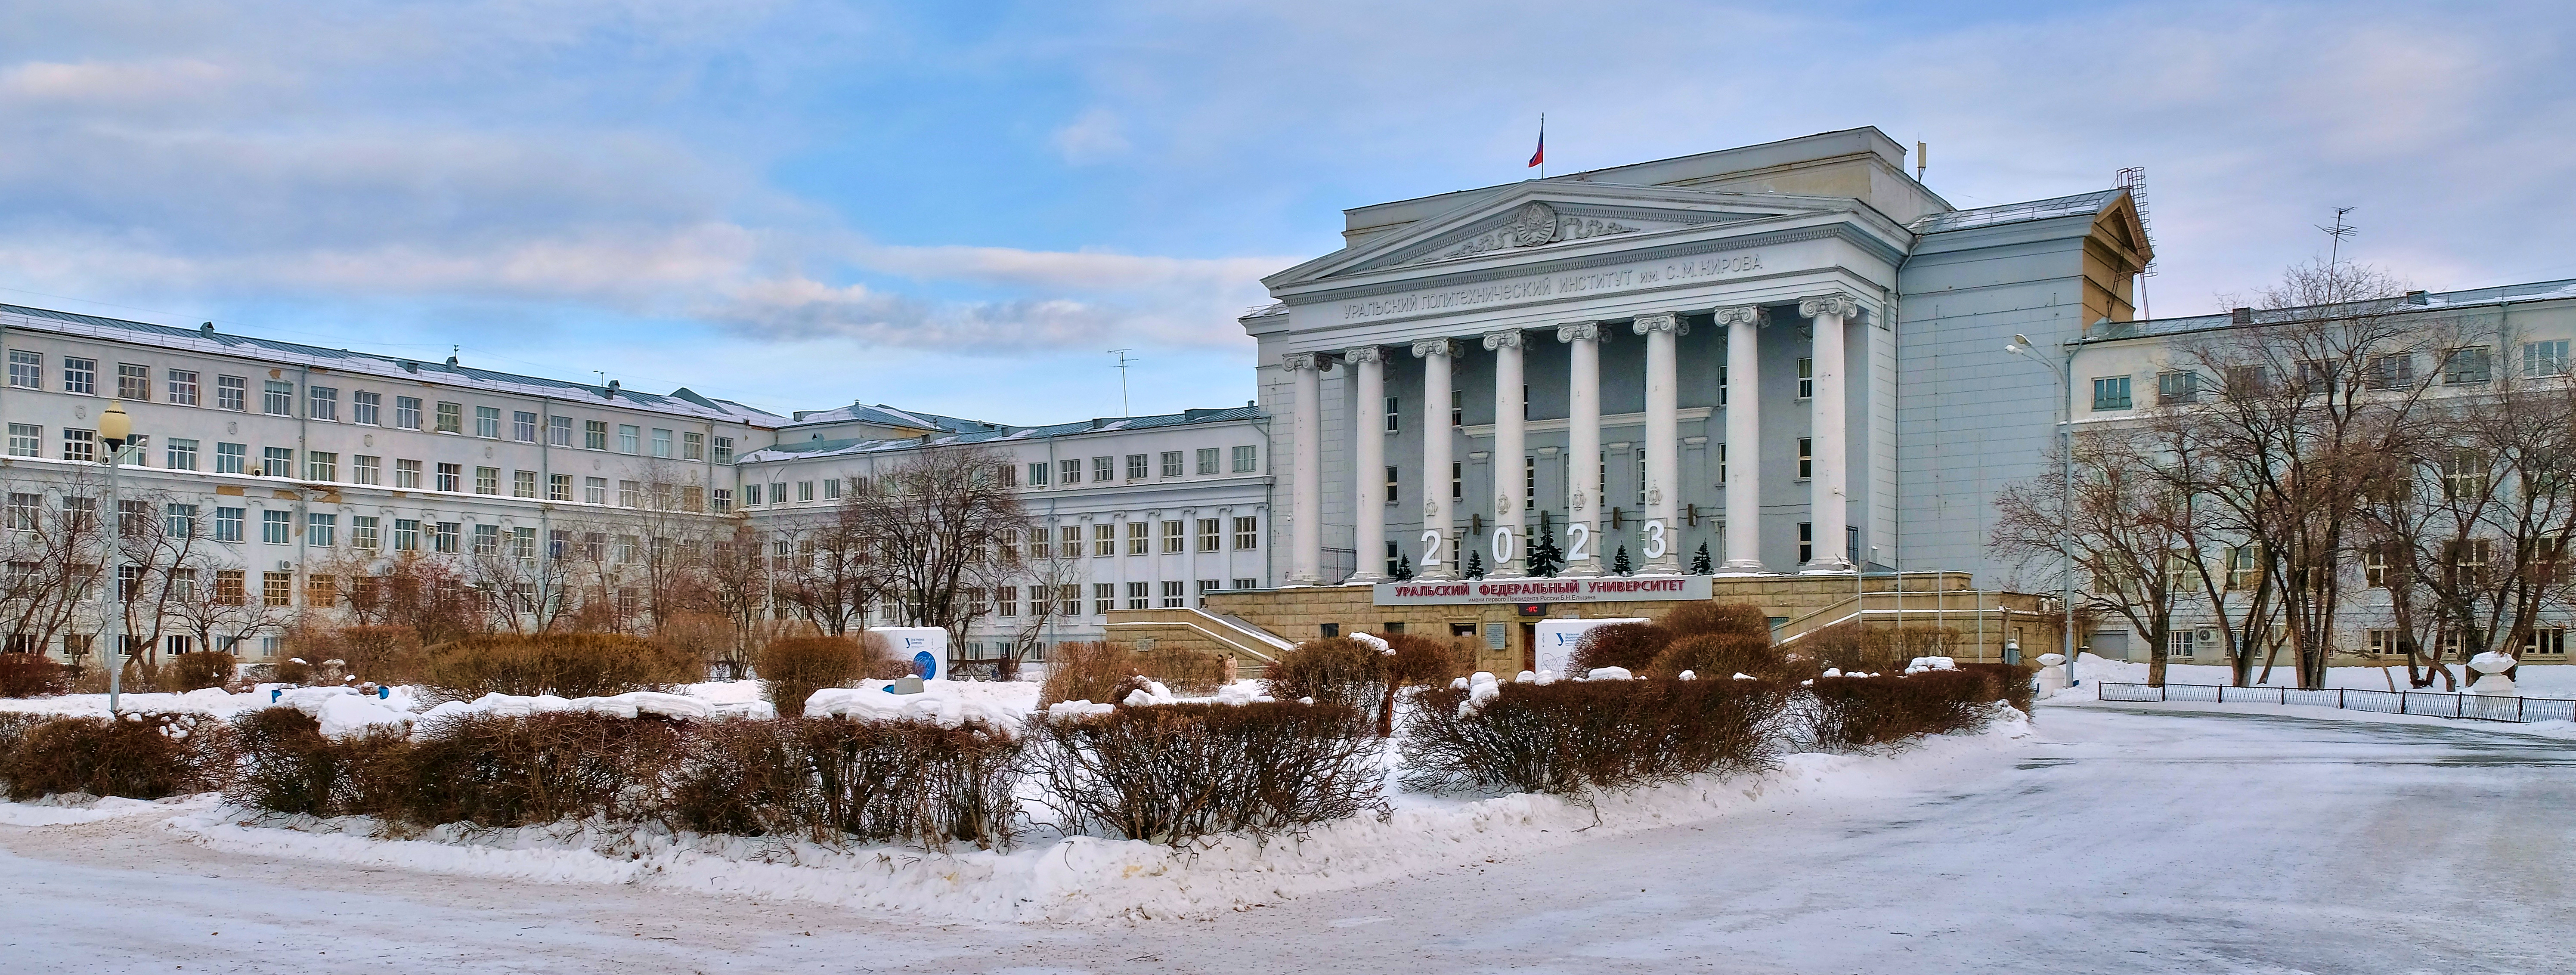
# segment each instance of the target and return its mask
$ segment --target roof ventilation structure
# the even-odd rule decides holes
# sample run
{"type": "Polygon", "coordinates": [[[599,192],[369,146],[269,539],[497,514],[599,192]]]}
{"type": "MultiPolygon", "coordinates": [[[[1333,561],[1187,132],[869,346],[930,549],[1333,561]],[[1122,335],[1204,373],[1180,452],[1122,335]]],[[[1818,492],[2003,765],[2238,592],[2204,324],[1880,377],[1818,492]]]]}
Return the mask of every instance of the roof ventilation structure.
{"type": "Polygon", "coordinates": [[[2230,310],[2231,323],[2238,325],[2249,325],[2253,323],[2253,310],[2249,307],[2237,307],[2230,310]]]}

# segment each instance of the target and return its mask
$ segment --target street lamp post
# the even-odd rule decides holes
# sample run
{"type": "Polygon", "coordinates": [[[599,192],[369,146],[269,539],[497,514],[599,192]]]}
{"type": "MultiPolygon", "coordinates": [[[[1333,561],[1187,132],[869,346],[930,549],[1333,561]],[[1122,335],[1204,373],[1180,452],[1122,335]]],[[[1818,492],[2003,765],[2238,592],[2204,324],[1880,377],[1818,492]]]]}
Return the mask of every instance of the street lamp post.
{"type": "Polygon", "coordinates": [[[2080,686],[2073,633],[2074,565],[2071,496],[2073,473],[2071,441],[2071,349],[2064,366],[2038,355],[2027,335],[2015,334],[2004,350],[2031,359],[2047,367],[2060,386],[2058,427],[2062,462],[2060,505],[2061,519],[2061,553],[2065,561],[2062,600],[2062,641],[2069,686],[2080,686]]]}
{"type": "Polygon", "coordinates": [[[102,516],[107,549],[103,562],[105,572],[102,620],[102,637],[107,645],[101,654],[108,674],[108,708],[112,716],[118,712],[121,685],[122,643],[125,636],[121,569],[122,549],[122,513],[118,495],[120,464],[132,437],[131,420],[118,401],[112,401],[98,419],[98,433],[107,448],[108,475],[102,516]]]}

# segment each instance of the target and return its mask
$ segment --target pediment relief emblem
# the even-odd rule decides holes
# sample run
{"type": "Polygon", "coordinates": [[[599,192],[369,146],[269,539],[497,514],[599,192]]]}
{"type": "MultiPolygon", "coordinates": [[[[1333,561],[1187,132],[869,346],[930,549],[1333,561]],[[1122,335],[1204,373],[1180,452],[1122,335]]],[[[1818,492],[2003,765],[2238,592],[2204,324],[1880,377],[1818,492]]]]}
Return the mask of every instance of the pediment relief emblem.
{"type": "Polygon", "coordinates": [[[1561,214],[1547,202],[1532,201],[1515,209],[1503,224],[1443,249],[1437,249],[1407,263],[1420,263],[1464,257],[1505,249],[1533,247],[1555,242],[1634,232],[1644,228],[1610,219],[1561,214]]]}

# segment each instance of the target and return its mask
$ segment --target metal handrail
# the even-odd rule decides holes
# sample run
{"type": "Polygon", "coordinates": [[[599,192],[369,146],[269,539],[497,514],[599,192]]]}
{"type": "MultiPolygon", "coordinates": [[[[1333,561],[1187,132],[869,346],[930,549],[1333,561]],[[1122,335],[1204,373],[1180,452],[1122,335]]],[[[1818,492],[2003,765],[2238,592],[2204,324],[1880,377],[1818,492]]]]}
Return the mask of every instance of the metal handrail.
{"type": "Polygon", "coordinates": [[[2241,687],[2230,685],[2113,683],[2096,681],[2097,700],[2115,702],[2156,702],[2269,703],[2513,723],[2559,720],[2576,721],[2576,700],[2411,691],[2387,691],[2347,688],[2309,689],[2278,687],[2241,687]]]}

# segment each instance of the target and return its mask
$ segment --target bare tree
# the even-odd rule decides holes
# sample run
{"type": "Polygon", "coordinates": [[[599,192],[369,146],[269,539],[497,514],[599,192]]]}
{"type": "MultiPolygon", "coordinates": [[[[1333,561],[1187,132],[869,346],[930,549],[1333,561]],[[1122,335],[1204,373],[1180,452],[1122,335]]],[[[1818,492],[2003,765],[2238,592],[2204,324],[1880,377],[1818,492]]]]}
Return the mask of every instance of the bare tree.
{"type": "Polygon", "coordinates": [[[2190,581],[2179,562],[2194,557],[2185,525],[2191,516],[2187,494],[2173,490],[2167,477],[2141,467],[2140,437],[2128,430],[2092,429],[2073,437],[2073,482],[2067,483],[2066,465],[2053,463],[2042,477],[2009,485],[1997,498],[1998,517],[1989,546],[2003,557],[2057,566],[2065,544],[2080,575],[2090,580],[2089,609],[2121,617],[2150,643],[2149,684],[2164,684],[2178,590],[2190,581]]]}
{"type": "Polygon", "coordinates": [[[969,446],[926,449],[869,482],[866,490],[853,492],[846,503],[869,536],[886,594],[899,615],[912,625],[941,627],[949,633],[952,648],[961,647],[966,632],[992,609],[989,598],[976,598],[1023,574],[1016,551],[1004,551],[1002,540],[1024,536],[1032,528],[1014,486],[1011,458],[986,447],[969,446]]]}

